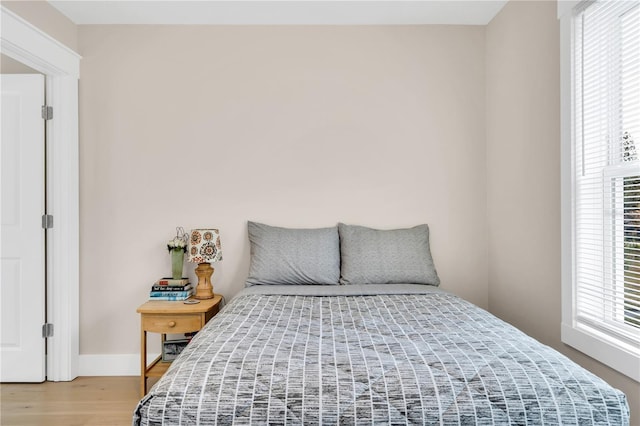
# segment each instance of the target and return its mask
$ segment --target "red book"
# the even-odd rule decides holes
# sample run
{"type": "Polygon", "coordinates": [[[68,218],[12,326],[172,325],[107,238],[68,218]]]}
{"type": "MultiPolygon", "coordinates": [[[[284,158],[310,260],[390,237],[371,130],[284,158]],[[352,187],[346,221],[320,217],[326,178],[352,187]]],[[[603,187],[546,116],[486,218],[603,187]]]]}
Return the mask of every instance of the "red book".
{"type": "Polygon", "coordinates": [[[176,279],[168,278],[162,278],[154,284],[158,285],[183,286],[189,284],[189,279],[187,278],[176,279]]]}

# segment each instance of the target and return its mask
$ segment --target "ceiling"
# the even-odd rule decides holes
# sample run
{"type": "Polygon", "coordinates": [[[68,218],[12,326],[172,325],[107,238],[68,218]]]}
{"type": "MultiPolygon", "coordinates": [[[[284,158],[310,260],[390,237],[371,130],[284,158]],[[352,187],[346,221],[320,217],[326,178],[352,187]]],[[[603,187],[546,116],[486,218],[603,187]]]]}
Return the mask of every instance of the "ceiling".
{"type": "Polygon", "coordinates": [[[253,1],[243,0],[221,1],[163,1],[143,0],[139,1],[49,0],[50,4],[77,24],[207,24],[230,25],[410,25],[433,24],[464,25],[487,25],[508,1],[502,0],[392,1],[372,1],[300,0],[278,1],[263,0],[253,1]]]}

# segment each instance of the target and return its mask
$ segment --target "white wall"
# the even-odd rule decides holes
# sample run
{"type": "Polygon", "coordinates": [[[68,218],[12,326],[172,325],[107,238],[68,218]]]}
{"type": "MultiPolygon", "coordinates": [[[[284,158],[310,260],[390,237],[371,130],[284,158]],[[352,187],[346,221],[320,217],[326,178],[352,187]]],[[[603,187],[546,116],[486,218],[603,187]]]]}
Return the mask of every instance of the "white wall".
{"type": "MultiPolygon", "coordinates": [[[[140,345],[136,307],[145,301],[151,282],[169,273],[170,263],[165,244],[178,225],[190,228],[214,225],[220,229],[225,261],[215,265],[214,290],[230,298],[242,288],[248,272],[249,256],[246,222],[250,220],[291,227],[332,226],[339,221],[379,227],[404,227],[426,222],[431,226],[433,254],[444,287],[486,308],[487,288],[484,114],[484,28],[455,26],[377,27],[263,27],[131,26],[79,26],[79,48],[83,57],[80,82],[81,194],[81,354],[136,354],[140,345]]],[[[187,267],[193,280],[193,265],[187,267]]]]}
{"type": "Polygon", "coordinates": [[[556,3],[548,1],[510,1],[486,28],[487,122],[487,197],[489,236],[489,307],[490,311],[546,344],[555,348],[626,393],[632,412],[631,424],[640,424],[640,384],[563,344],[560,339],[561,299],[560,249],[560,191],[560,37],[556,3]]]}

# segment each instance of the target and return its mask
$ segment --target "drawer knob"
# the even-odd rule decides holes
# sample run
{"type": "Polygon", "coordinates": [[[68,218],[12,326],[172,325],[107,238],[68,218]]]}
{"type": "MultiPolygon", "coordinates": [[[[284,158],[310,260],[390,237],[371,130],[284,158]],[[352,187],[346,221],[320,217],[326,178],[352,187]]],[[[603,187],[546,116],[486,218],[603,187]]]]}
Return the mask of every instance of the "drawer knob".
{"type": "Polygon", "coordinates": [[[168,324],[169,327],[174,327],[176,324],[176,322],[174,321],[170,321],[168,324]]]}

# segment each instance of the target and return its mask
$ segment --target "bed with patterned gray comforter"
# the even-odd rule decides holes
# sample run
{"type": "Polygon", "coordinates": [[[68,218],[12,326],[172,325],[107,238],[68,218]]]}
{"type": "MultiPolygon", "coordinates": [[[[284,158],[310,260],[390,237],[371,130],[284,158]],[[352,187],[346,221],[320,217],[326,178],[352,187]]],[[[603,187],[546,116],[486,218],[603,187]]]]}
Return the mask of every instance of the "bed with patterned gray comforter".
{"type": "Polygon", "coordinates": [[[262,286],[245,289],[197,335],[161,379],[139,403],[134,414],[134,425],[287,424],[387,424],[500,425],[504,424],[533,425],[629,425],[629,410],[625,395],[554,350],[540,343],[474,305],[431,286],[417,285],[351,285],[347,286],[262,286]]]}

